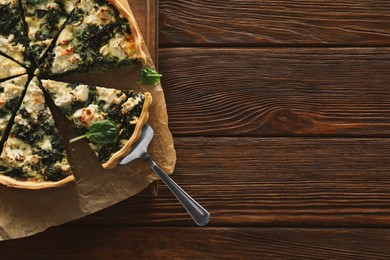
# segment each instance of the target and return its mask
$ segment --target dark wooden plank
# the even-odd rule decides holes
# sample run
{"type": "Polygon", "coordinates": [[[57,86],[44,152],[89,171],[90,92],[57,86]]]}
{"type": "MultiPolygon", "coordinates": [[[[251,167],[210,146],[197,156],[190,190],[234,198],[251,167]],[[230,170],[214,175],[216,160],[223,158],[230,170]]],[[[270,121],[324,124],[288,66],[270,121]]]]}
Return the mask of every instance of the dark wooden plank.
{"type": "Polygon", "coordinates": [[[390,4],[386,1],[379,1],[365,0],[355,1],[351,0],[345,1],[320,0],[315,2],[306,0],[292,1],[269,0],[265,1],[255,0],[238,0],[234,1],[218,0],[196,0],[192,1],[182,0],[160,0],[160,45],[166,46],[221,45],[247,46],[260,45],[322,45],[326,44],[343,45],[390,45],[390,4]]]}
{"type": "Polygon", "coordinates": [[[103,227],[78,228],[61,227],[52,229],[44,233],[23,240],[7,241],[1,243],[1,254],[4,259],[18,257],[34,258],[38,257],[67,259],[75,257],[79,259],[87,257],[96,257],[100,259],[113,258],[162,259],[291,259],[388,259],[390,255],[390,230],[386,229],[315,229],[261,228],[178,228],[171,227],[141,228],[118,227],[112,228],[103,227]]]}
{"type": "Polygon", "coordinates": [[[250,136],[262,136],[365,135],[390,136],[390,48],[250,48],[246,49],[232,48],[168,48],[160,51],[161,61],[160,65],[163,76],[163,83],[166,95],[171,128],[175,135],[250,136]]]}
{"type": "Polygon", "coordinates": [[[136,19],[142,35],[147,46],[151,56],[153,60],[157,65],[158,61],[158,41],[159,43],[158,36],[158,0],[128,0],[129,4],[134,15],[136,19]]]}
{"type": "MultiPolygon", "coordinates": [[[[237,226],[366,226],[390,226],[390,139],[332,138],[240,138],[175,138],[178,159],[176,171],[172,176],[184,189],[211,212],[210,226],[232,225],[237,226]]],[[[161,185],[158,196],[149,198],[131,198],[112,207],[71,224],[76,225],[194,225],[189,216],[169,191],[161,185]]]]}

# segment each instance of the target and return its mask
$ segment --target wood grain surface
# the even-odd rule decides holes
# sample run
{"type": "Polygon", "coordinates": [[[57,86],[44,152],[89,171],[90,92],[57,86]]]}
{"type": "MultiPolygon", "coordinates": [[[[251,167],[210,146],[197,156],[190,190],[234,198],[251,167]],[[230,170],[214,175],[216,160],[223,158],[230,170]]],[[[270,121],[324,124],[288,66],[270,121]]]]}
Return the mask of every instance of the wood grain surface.
{"type": "Polygon", "coordinates": [[[95,228],[91,227],[83,228],[82,234],[77,228],[61,227],[52,229],[44,233],[24,240],[3,242],[4,253],[15,257],[38,258],[43,255],[47,258],[69,259],[76,255],[78,259],[85,258],[112,259],[240,259],[275,259],[275,255],[279,259],[388,259],[390,238],[390,231],[385,229],[340,229],[264,228],[243,227],[225,228],[205,228],[199,229],[183,227],[179,228],[163,227],[133,227],[95,228]],[[371,240],[373,244],[367,244],[367,240],[371,240]],[[61,233],[61,238],[57,233],[61,233]]]}
{"type": "Polygon", "coordinates": [[[351,0],[340,1],[324,0],[311,1],[307,0],[288,1],[274,0],[261,1],[257,0],[196,0],[192,1],[184,0],[160,0],[160,44],[164,46],[213,46],[217,45],[228,46],[300,45],[338,45],[361,46],[373,45],[380,46],[390,44],[390,3],[386,1],[361,0],[357,1],[351,0]]]}
{"type": "Polygon", "coordinates": [[[328,135],[377,135],[388,136],[390,132],[390,48],[333,48],[329,49],[317,48],[247,48],[243,49],[225,48],[168,48],[160,51],[161,62],[160,67],[164,76],[163,83],[167,86],[166,91],[168,101],[168,109],[172,131],[177,135],[201,135],[224,136],[238,135],[253,136],[328,135]]]}
{"type": "MultiPolygon", "coordinates": [[[[175,138],[178,160],[176,171],[173,177],[186,191],[206,207],[213,214],[209,226],[312,226],[354,227],[367,226],[390,226],[390,182],[385,180],[390,172],[390,140],[386,138],[247,138],[240,137],[230,138],[209,138],[200,137],[196,138],[175,138]]],[[[110,208],[71,224],[73,225],[170,225],[174,226],[193,225],[187,214],[166,188],[160,185],[158,197],[132,198],[110,208]]]]}
{"type": "Polygon", "coordinates": [[[160,184],[158,196],[136,196],[95,214],[25,239],[0,243],[0,255],[5,258],[22,257],[158,259],[389,259],[390,223],[390,3],[383,1],[359,0],[278,1],[242,0],[226,1],[193,0],[151,0],[159,10],[159,62],[168,109],[170,130],[174,133],[178,162],[172,178],[207,209],[212,215],[209,225],[203,228],[196,227],[185,211],[167,188],[160,184]]]}

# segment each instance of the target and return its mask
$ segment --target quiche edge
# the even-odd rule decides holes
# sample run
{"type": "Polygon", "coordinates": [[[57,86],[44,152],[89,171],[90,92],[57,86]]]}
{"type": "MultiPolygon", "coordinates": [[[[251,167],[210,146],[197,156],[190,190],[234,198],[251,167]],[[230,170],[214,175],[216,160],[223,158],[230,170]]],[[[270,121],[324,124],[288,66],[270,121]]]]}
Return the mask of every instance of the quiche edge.
{"type": "Polygon", "coordinates": [[[106,0],[110,3],[124,16],[129,23],[129,26],[131,30],[131,32],[134,38],[135,46],[136,44],[137,56],[140,61],[141,61],[142,65],[144,65],[150,63],[148,58],[148,54],[144,51],[143,45],[145,44],[137,22],[134,15],[131,10],[130,6],[130,10],[123,5],[121,1],[122,0],[106,0]]]}
{"type": "Polygon", "coordinates": [[[68,183],[70,182],[74,182],[75,180],[74,176],[72,172],[69,172],[70,175],[63,179],[59,181],[55,182],[41,182],[23,181],[19,181],[13,178],[7,176],[1,175],[0,176],[0,184],[2,184],[8,187],[17,188],[27,189],[32,190],[36,190],[50,188],[55,188],[63,186],[68,183]]]}
{"type": "Polygon", "coordinates": [[[121,159],[126,156],[128,155],[132,148],[132,146],[141,136],[143,126],[146,124],[149,118],[149,109],[152,103],[152,97],[151,93],[147,92],[144,92],[145,99],[140,117],[137,123],[133,133],[129,140],[125,144],[122,149],[113,154],[110,159],[106,162],[102,164],[103,168],[106,169],[112,169],[116,167],[121,159]]]}

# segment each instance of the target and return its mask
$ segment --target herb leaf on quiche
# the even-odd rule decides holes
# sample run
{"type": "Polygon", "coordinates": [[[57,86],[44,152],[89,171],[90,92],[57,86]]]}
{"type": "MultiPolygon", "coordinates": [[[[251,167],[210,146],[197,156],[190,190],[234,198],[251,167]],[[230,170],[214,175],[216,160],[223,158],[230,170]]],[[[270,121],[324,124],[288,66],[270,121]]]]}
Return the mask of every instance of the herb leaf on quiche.
{"type": "Polygon", "coordinates": [[[146,85],[154,85],[160,82],[160,80],[162,76],[162,74],[160,74],[156,71],[153,69],[149,67],[144,67],[141,71],[141,82],[146,85]]]}
{"type": "Polygon", "coordinates": [[[70,142],[71,143],[84,138],[88,138],[89,139],[93,142],[97,144],[112,144],[116,142],[118,138],[119,132],[119,131],[115,123],[109,120],[101,120],[101,121],[94,122],[85,134],[81,136],[71,139],[70,142]]]}

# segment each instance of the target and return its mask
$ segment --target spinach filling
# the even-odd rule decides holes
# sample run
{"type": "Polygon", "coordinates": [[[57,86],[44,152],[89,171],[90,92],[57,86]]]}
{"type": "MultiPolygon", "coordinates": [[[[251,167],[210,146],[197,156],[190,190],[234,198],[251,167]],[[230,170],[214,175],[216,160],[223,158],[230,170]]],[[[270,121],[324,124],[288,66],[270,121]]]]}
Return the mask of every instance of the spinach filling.
{"type": "Polygon", "coordinates": [[[25,181],[29,178],[28,177],[25,172],[24,172],[22,168],[11,168],[4,166],[0,166],[0,171],[2,174],[2,175],[10,177],[17,180],[25,181]]]}
{"type": "MultiPolygon", "coordinates": [[[[58,32],[59,21],[63,18],[65,19],[68,15],[65,8],[63,1],[55,1],[59,8],[53,9],[37,9],[31,12],[26,13],[25,16],[34,19],[38,18],[41,22],[39,30],[35,34],[35,43],[30,45],[28,51],[30,56],[34,56],[36,61],[38,61],[38,59],[44,52],[48,46],[43,41],[50,40],[54,38],[58,32]]],[[[35,2],[27,1],[26,5],[33,5],[37,4],[35,2]]],[[[26,9],[29,7],[27,6],[26,9]]]]}
{"type": "MultiPolygon", "coordinates": [[[[123,148],[123,144],[122,140],[129,140],[133,134],[135,129],[135,124],[130,123],[135,117],[139,118],[142,112],[143,105],[145,97],[141,96],[141,100],[132,110],[128,112],[125,118],[123,119],[122,124],[121,133],[115,145],[99,145],[97,152],[99,160],[103,163],[107,162],[113,154],[123,148]]],[[[136,98],[140,94],[133,93],[129,93],[128,97],[136,98]]]]}
{"type": "Polygon", "coordinates": [[[5,109],[0,109],[0,118],[5,118],[8,114],[9,116],[9,111],[3,110],[5,109]]]}
{"type": "MultiPolygon", "coordinates": [[[[25,108],[21,108],[19,111],[20,114],[23,118],[28,119],[29,123],[28,126],[20,124],[14,124],[12,131],[12,134],[17,138],[27,143],[31,142],[36,143],[42,140],[43,140],[43,136],[41,134],[39,130],[40,126],[40,122],[35,122],[32,120],[30,120],[30,115],[25,108]]],[[[41,123],[44,125],[45,120],[41,123]]]]}
{"type": "Polygon", "coordinates": [[[36,10],[38,18],[44,21],[41,26],[40,30],[35,34],[36,39],[42,41],[54,37],[56,32],[59,28],[58,27],[58,23],[61,18],[67,16],[67,12],[66,11],[63,3],[62,2],[58,2],[56,3],[60,6],[59,7],[58,9],[46,10],[36,10]]]}
{"type": "MultiPolygon", "coordinates": [[[[28,127],[20,124],[15,124],[12,133],[14,137],[30,144],[36,144],[32,147],[34,155],[36,154],[43,159],[39,164],[31,167],[42,174],[44,179],[48,181],[57,181],[67,177],[67,173],[65,173],[57,166],[54,165],[65,157],[65,150],[59,138],[50,140],[52,150],[44,150],[37,144],[45,139],[43,133],[47,134],[50,136],[56,136],[56,129],[54,125],[48,124],[46,115],[42,113],[38,116],[38,120],[29,120],[32,116],[25,108],[21,108],[19,112],[21,116],[29,121],[28,127]],[[42,173],[42,169],[45,169],[42,173]]],[[[6,176],[15,177],[16,172],[20,178],[28,178],[21,168],[21,170],[16,169],[13,171],[8,170],[2,171],[6,176]]]]}
{"type": "Polygon", "coordinates": [[[19,98],[15,98],[10,100],[5,104],[5,108],[8,110],[12,111],[16,111],[17,107],[18,109],[19,103],[19,98]]]}
{"type": "Polygon", "coordinates": [[[63,172],[60,168],[53,166],[55,165],[51,165],[45,169],[45,175],[44,173],[45,179],[45,180],[49,181],[53,181],[53,182],[61,180],[67,177],[68,175],[68,174],[63,172]]]}
{"type": "Polygon", "coordinates": [[[111,23],[104,26],[100,26],[93,24],[86,27],[83,31],[76,35],[77,42],[81,43],[76,47],[83,61],[83,63],[79,65],[81,70],[87,70],[103,68],[107,69],[129,65],[135,65],[139,63],[139,61],[130,59],[119,60],[118,58],[114,57],[108,57],[100,55],[100,49],[110,41],[110,39],[114,38],[117,33],[122,34],[127,33],[131,33],[129,27],[125,27],[119,22],[115,23],[111,23]],[[90,66],[93,64],[93,67],[90,66]]]}
{"type": "Polygon", "coordinates": [[[21,19],[20,10],[16,8],[11,8],[8,3],[8,5],[0,5],[0,34],[4,36],[4,37],[8,37],[9,35],[13,34],[14,37],[13,40],[15,44],[19,44],[20,43],[25,45],[26,41],[23,24],[22,25],[21,19]]]}

